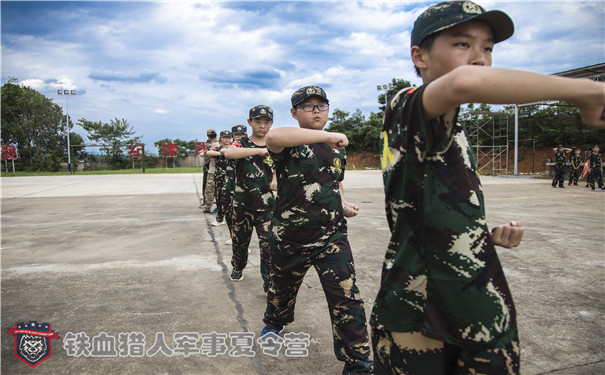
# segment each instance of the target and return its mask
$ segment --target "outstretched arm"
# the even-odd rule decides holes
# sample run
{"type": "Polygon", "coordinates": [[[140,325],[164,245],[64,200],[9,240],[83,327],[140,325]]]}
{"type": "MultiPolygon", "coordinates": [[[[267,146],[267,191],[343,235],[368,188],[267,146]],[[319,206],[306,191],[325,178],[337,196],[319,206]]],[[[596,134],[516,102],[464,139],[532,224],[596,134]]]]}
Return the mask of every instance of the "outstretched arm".
{"type": "Polygon", "coordinates": [[[232,146],[224,150],[224,156],[228,159],[239,159],[251,156],[259,155],[262,156],[266,156],[269,154],[267,148],[256,148],[240,147],[232,146]]]}
{"type": "Polygon", "coordinates": [[[522,104],[545,100],[558,100],[567,102],[579,108],[581,117],[586,124],[603,128],[605,127],[605,84],[585,79],[575,79],[516,70],[479,66],[464,65],[456,68],[428,84],[424,92],[423,103],[427,120],[440,116],[465,103],[514,104],[522,104]]]}
{"type": "Polygon", "coordinates": [[[522,239],[524,231],[520,222],[515,221],[511,221],[509,225],[504,225],[492,228],[490,232],[492,238],[495,245],[501,246],[507,248],[517,247],[520,243],[522,239]]]}
{"type": "Polygon", "coordinates": [[[302,128],[286,127],[282,128],[276,128],[269,131],[266,136],[266,145],[272,152],[278,154],[282,152],[284,148],[307,144],[320,143],[324,143],[335,149],[342,149],[348,145],[348,140],[345,134],[320,130],[302,128]]]}

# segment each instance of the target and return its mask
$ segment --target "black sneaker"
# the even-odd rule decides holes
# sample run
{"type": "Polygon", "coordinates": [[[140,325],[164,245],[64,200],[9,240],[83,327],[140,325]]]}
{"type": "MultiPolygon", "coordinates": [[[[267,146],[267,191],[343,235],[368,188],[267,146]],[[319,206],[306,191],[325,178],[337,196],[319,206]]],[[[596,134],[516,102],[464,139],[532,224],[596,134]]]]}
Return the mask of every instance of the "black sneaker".
{"type": "Polygon", "coordinates": [[[566,188],[562,185],[560,185],[559,188],[566,188]]]}
{"type": "Polygon", "coordinates": [[[230,277],[231,280],[236,282],[240,281],[244,279],[243,270],[239,270],[233,269],[233,270],[230,277]]]}

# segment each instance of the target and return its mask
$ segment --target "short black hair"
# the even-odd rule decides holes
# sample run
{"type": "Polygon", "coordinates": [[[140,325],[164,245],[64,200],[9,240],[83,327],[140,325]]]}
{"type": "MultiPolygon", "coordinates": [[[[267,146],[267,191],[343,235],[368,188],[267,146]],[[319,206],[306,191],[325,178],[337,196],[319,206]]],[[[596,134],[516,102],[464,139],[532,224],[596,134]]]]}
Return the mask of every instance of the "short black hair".
{"type": "MultiPolygon", "coordinates": [[[[419,43],[418,47],[423,50],[430,51],[435,40],[440,33],[439,31],[428,36],[423,40],[419,43]]],[[[418,77],[422,78],[420,70],[414,65],[415,72],[418,77]]]]}

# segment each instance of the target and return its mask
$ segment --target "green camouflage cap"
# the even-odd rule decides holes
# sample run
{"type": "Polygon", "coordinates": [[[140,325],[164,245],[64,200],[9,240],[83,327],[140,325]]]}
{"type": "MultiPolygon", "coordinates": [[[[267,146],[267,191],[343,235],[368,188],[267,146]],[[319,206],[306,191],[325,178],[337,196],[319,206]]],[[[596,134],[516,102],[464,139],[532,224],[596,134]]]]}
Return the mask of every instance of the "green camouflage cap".
{"type": "Polygon", "coordinates": [[[220,132],[220,136],[221,138],[224,137],[231,137],[231,132],[227,130],[225,130],[220,132]]]}
{"type": "Polygon", "coordinates": [[[273,120],[273,110],[269,107],[265,105],[258,105],[256,106],[255,106],[249,110],[249,119],[252,119],[260,117],[267,117],[273,120]]]}
{"type": "Polygon", "coordinates": [[[246,134],[247,132],[246,127],[243,125],[236,125],[231,128],[233,135],[240,134],[246,134]]]}
{"type": "Polygon", "coordinates": [[[470,1],[450,1],[436,4],[429,7],[416,19],[411,35],[411,46],[419,46],[421,42],[429,36],[435,33],[468,21],[481,21],[487,23],[493,31],[495,44],[507,39],[514,33],[514,24],[510,17],[505,13],[497,10],[486,12],[484,8],[470,1]]]}
{"type": "Polygon", "coordinates": [[[210,135],[216,136],[217,133],[216,132],[214,129],[208,129],[206,134],[208,135],[206,136],[212,136],[210,135]]]}
{"type": "Polygon", "coordinates": [[[326,101],[326,103],[329,103],[327,96],[325,92],[321,87],[315,86],[305,86],[295,91],[291,98],[292,106],[294,108],[308,98],[314,96],[320,97],[326,101]]]}

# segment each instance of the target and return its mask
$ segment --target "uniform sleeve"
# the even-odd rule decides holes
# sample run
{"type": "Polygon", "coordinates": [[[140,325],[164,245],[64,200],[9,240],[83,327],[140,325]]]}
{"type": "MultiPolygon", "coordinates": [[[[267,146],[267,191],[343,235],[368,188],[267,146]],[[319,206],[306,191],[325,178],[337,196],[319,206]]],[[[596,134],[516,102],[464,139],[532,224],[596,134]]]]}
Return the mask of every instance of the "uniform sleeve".
{"type": "Polygon", "coordinates": [[[385,116],[385,121],[383,127],[383,131],[398,132],[397,136],[403,140],[402,144],[410,145],[414,145],[414,149],[406,152],[415,152],[418,159],[422,160],[427,156],[435,155],[447,150],[452,141],[453,129],[458,117],[459,107],[447,113],[429,121],[426,121],[423,104],[423,94],[427,85],[423,86],[401,90],[392,101],[385,116]]]}

